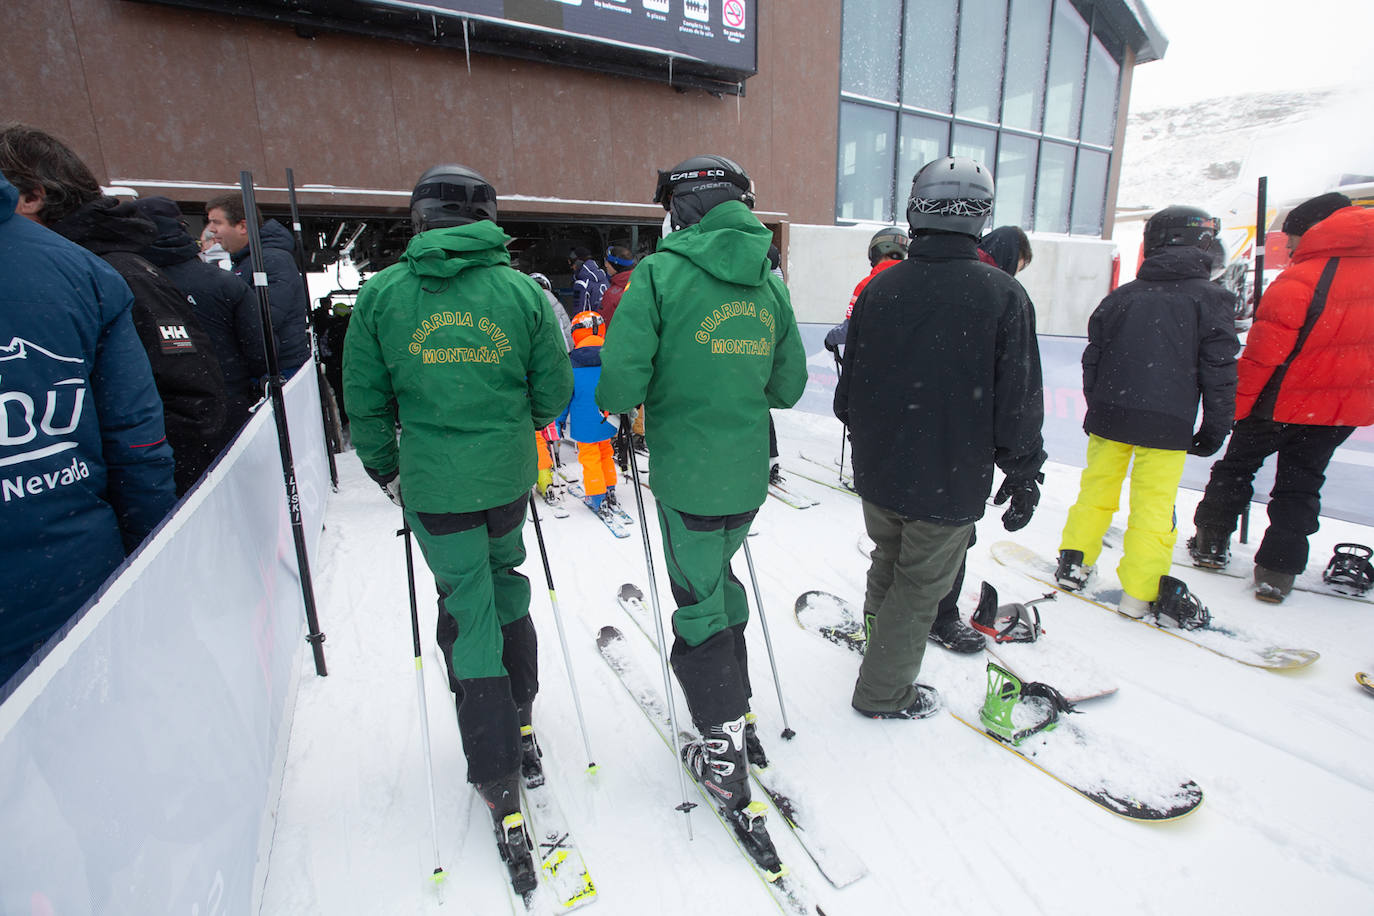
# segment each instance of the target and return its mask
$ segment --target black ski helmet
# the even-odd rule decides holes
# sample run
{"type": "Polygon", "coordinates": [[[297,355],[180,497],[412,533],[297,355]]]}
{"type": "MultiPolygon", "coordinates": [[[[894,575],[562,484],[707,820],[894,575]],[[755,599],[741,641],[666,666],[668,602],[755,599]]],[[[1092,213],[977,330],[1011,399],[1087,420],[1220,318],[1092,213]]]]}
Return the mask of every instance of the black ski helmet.
{"type": "Polygon", "coordinates": [[[669,212],[673,229],[681,229],[695,224],[711,209],[722,202],[739,199],[752,209],[755,201],[750,178],[743,168],[731,159],[716,155],[703,155],[689,158],[667,171],[660,171],[653,201],[660,204],[669,212]]]}
{"type": "Polygon", "coordinates": [[[431,229],[463,225],[485,219],[495,221],[497,217],[496,190],[482,176],[473,170],[459,164],[444,164],[429,168],[418,180],[411,196],[411,218],[413,231],[417,234],[431,229]]]}
{"type": "Polygon", "coordinates": [[[925,229],[964,234],[978,239],[991,214],[994,197],[994,183],[991,173],[977,161],[963,157],[945,157],[926,164],[914,175],[907,211],[908,221],[913,234],[925,229]]]}
{"type": "Polygon", "coordinates": [[[1149,257],[1169,246],[1182,246],[1195,247],[1206,250],[1210,248],[1220,229],[1220,220],[1198,207],[1173,205],[1156,212],[1147,222],[1144,229],[1143,243],[1145,256],[1149,257]]]}
{"type": "Polygon", "coordinates": [[[879,230],[871,237],[869,249],[869,257],[871,266],[875,266],[881,261],[897,255],[897,259],[905,259],[909,246],[909,234],[905,228],[898,226],[890,226],[879,230]]]}

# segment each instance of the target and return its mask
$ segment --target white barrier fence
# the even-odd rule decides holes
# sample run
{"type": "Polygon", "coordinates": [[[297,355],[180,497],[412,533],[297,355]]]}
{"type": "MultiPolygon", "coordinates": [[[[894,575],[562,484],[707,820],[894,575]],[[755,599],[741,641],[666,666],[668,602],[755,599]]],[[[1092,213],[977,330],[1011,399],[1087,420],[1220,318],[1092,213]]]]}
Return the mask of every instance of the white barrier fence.
{"type": "MultiPolygon", "coordinates": [[[[269,404],[263,406],[201,483],[71,624],[68,631],[0,706],[0,913],[30,916],[166,913],[211,916],[257,912],[299,675],[313,676],[276,431],[269,404]]],[[[286,386],[285,395],[308,550],[314,564],[329,486],[314,364],[309,362],[286,386]]],[[[321,608],[322,628],[327,632],[327,608],[321,608]]]]}

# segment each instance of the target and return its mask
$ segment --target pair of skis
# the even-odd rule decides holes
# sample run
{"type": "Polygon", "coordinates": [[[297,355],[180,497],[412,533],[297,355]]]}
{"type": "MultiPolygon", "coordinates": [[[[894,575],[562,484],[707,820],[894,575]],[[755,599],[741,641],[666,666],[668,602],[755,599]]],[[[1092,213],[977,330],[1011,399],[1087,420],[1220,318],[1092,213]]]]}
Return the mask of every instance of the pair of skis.
{"type": "MultiPolygon", "coordinates": [[[[749,766],[754,785],[766,795],[799,844],[828,881],[837,888],[845,887],[868,873],[862,859],[838,838],[828,837],[810,821],[809,808],[799,790],[774,763],[766,767],[749,766]]],[[[597,637],[600,653],[674,755],[679,756],[680,742],[696,739],[686,731],[673,741],[665,701],[651,673],[637,659],[623,633],[615,626],[605,626],[597,637]]],[[[798,877],[784,865],[777,869],[771,856],[763,862],[748,837],[742,837],[691,773],[687,778],[698,790],[727,829],[781,910],[798,914],[823,912],[798,877]]],[[[620,588],[616,600],[651,647],[658,651],[641,589],[628,583],[620,588]]]]}

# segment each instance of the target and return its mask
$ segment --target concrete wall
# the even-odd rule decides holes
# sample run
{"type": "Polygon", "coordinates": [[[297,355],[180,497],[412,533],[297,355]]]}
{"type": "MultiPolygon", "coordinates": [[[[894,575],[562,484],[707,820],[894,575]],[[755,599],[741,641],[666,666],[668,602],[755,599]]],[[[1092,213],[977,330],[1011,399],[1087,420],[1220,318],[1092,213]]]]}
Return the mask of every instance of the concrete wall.
{"type": "MultiPolygon", "coordinates": [[[[1049,235],[1031,235],[1034,260],[1018,277],[1036,306],[1038,332],[1047,335],[1085,336],[1088,316],[1109,290],[1115,243],[1096,239],[1049,235]]],[[[868,243],[878,224],[848,226],[790,225],[788,259],[785,271],[798,323],[838,324],[842,320],[854,287],[870,269],[867,254],[868,243]]]]}

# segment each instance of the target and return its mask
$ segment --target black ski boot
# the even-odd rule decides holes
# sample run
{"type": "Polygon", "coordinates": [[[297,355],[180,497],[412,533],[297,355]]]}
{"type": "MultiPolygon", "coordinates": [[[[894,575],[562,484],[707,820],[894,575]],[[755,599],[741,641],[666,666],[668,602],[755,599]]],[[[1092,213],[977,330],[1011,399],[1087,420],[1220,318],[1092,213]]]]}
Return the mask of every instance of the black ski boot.
{"type": "Polygon", "coordinates": [[[520,736],[521,758],[520,770],[523,783],[526,788],[537,788],[543,785],[545,781],[545,776],[542,765],[542,750],[538,743],[531,725],[523,725],[521,729],[520,736]]]}
{"type": "Polygon", "coordinates": [[[1072,550],[1060,550],[1058,562],[1054,578],[1061,588],[1075,592],[1083,590],[1092,571],[1092,567],[1084,566],[1084,556],[1082,551],[1072,550]]]}
{"type": "Polygon", "coordinates": [[[1188,539],[1187,546],[1194,566],[1211,569],[1224,569],[1229,563],[1230,556],[1229,543],[1230,533],[1214,527],[1200,525],[1193,536],[1188,539]]]}
{"type": "Polygon", "coordinates": [[[770,469],[768,482],[770,486],[786,487],[786,480],[781,471],[780,463],[775,463],[770,464],[770,469]]]}
{"type": "Polygon", "coordinates": [[[962,621],[956,611],[946,616],[939,617],[934,621],[928,635],[928,640],[937,644],[950,651],[961,654],[969,654],[981,651],[985,646],[985,640],[982,634],[962,621]]]}
{"type": "Polygon", "coordinates": [[[1262,602],[1274,604],[1282,603],[1292,589],[1296,576],[1292,574],[1280,572],[1256,565],[1253,570],[1254,585],[1253,589],[1255,597],[1262,602]]]}
{"type": "Polygon", "coordinates": [[[1184,582],[1171,576],[1161,576],[1159,584],[1159,593],[1157,599],[1151,603],[1150,608],[1160,626],[1170,626],[1187,630],[1206,628],[1210,623],[1210,613],[1197,597],[1190,592],[1184,582]]]}
{"type": "Polygon", "coordinates": [[[704,729],[706,735],[682,746],[681,755],[689,770],[714,799],[741,843],[758,865],[773,880],[785,873],[765,824],[766,804],[751,801],[747,757],[745,751],[745,717],[737,719],[704,729]]]}
{"type": "Polygon", "coordinates": [[[495,829],[499,853],[508,870],[510,883],[517,894],[527,896],[537,888],[539,877],[532,855],[532,847],[519,804],[519,778],[515,773],[475,787],[490,811],[495,829]]]}
{"type": "Polygon", "coordinates": [[[1374,554],[1370,547],[1354,543],[1341,543],[1336,545],[1332,558],[1323,574],[1323,581],[1339,592],[1357,596],[1365,595],[1374,585],[1374,567],[1371,563],[1371,558],[1374,554]]]}
{"type": "Polygon", "coordinates": [[[757,733],[757,716],[751,711],[745,714],[745,751],[750,766],[754,768],[766,768],[769,764],[766,754],[757,733]]]}

